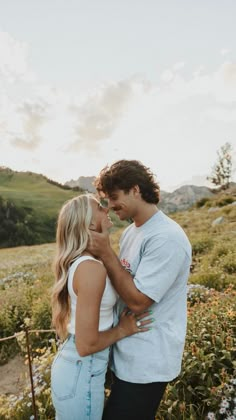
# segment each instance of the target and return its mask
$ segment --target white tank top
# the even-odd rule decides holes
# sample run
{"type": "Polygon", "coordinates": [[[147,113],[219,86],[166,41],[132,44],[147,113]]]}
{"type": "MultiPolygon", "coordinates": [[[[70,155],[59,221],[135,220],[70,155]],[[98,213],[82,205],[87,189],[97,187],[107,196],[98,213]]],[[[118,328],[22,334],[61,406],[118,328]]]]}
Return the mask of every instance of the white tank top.
{"type": "MultiPolygon", "coordinates": [[[[106,277],[106,284],[102,298],[101,303],[100,310],[99,327],[99,331],[103,331],[108,329],[112,327],[113,323],[113,308],[115,304],[117,299],[117,295],[108,277],[106,277]]],[[[102,264],[101,262],[90,256],[81,256],[76,259],[72,264],[69,269],[68,282],[68,292],[70,296],[71,302],[71,312],[70,321],[68,325],[68,332],[71,334],[75,334],[75,324],[76,308],[77,296],[74,291],[73,286],[73,282],[74,274],[77,268],[80,263],[86,260],[93,260],[98,262],[102,264]]],[[[93,302],[90,303],[93,305],[93,302]]]]}

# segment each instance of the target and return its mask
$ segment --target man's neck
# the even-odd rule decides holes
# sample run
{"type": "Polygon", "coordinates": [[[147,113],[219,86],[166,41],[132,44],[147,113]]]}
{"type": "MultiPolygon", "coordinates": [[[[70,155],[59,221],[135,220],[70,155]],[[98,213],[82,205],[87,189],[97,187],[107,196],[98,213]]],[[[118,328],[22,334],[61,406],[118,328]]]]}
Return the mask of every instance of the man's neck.
{"type": "Polygon", "coordinates": [[[136,227],[139,227],[149,220],[153,215],[159,211],[156,205],[154,204],[148,203],[146,203],[142,205],[136,215],[133,219],[134,223],[136,227]]]}

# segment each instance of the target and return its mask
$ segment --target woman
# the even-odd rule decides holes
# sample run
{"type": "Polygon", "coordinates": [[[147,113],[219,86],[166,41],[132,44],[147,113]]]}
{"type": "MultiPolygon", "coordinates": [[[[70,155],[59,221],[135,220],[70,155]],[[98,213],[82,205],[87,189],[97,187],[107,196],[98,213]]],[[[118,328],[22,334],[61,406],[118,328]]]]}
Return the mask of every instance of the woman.
{"type": "Polygon", "coordinates": [[[56,281],[53,289],[52,300],[53,324],[60,338],[65,341],[55,357],[52,367],[51,378],[52,399],[56,412],[56,420],[101,420],[104,402],[104,386],[109,354],[109,347],[115,342],[127,336],[149,330],[148,325],[152,320],[142,319],[147,316],[148,312],[139,315],[138,319],[126,309],[121,315],[118,325],[113,328],[113,307],[116,301],[116,294],[106,274],[106,270],[102,263],[87,251],[87,247],[90,236],[90,229],[101,233],[101,224],[106,223],[107,228],[111,227],[112,223],[108,215],[108,209],[102,207],[92,195],[86,194],[73,198],[62,207],[58,219],[56,242],[55,277],[56,281]]]}

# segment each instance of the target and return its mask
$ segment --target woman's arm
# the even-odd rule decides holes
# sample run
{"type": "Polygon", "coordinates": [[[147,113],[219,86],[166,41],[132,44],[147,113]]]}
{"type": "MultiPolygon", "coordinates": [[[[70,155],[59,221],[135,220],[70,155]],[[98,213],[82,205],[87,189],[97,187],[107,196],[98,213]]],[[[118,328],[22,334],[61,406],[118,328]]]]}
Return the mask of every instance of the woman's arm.
{"type": "MultiPolygon", "coordinates": [[[[75,273],[73,283],[75,291],[77,295],[76,316],[75,329],[76,347],[81,357],[103,350],[117,341],[127,336],[138,333],[150,330],[146,325],[153,321],[151,319],[142,321],[142,328],[136,326],[136,316],[125,310],[121,316],[119,324],[117,326],[106,331],[99,332],[99,319],[101,299],[106,285],[106,271],[103,265],[99,262],[91,261],[85,261],[79,265],[75,273]]],[[[139,320],[145,317],[150,313],[146,312],[138,316],[139,320]]]]}

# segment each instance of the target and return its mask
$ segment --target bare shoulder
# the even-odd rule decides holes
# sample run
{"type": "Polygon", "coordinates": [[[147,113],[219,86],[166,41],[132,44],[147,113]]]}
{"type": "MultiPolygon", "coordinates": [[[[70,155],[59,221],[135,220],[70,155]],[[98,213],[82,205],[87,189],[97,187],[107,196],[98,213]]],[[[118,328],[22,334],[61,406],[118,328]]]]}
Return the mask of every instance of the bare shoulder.
{"type": "Polygon", "coordinates": [[[103,291],[105,287],[106,275],[106,270],[104,266],[100,261],[94,259],[92,260],[86,260],[80,263],[77,268],[75,272],[73,281],[73,285],[75,292],[82,289],[90,289],[91,287],[103,291]]]}

